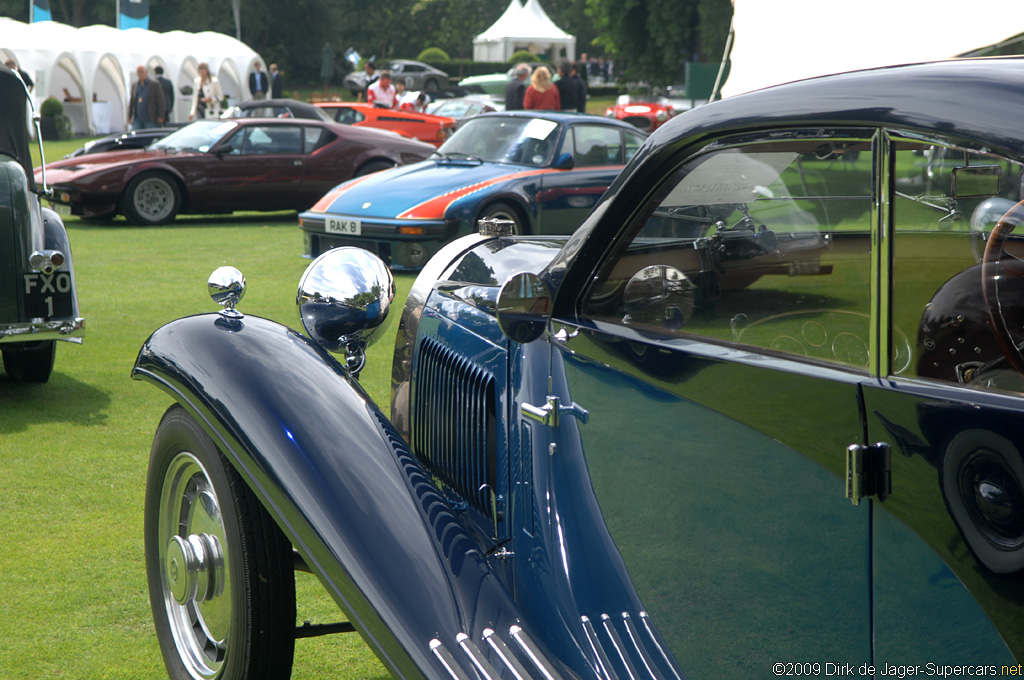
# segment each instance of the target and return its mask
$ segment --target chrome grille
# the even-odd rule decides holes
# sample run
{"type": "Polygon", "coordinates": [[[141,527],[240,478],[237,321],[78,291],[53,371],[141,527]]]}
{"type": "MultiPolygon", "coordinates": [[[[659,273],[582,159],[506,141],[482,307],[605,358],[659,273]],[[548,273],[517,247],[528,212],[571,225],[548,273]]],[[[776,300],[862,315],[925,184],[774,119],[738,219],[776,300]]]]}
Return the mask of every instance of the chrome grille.
{"type": "Polygon", "coordinates": [[[453,352],[433,338],[424,338],[419,349],[414,384],[412,419],[412,450],[429,470],[459,494],[466,502],[489,515],[487,491],[496,489],[495,382],[493,375],[453,352]]]}

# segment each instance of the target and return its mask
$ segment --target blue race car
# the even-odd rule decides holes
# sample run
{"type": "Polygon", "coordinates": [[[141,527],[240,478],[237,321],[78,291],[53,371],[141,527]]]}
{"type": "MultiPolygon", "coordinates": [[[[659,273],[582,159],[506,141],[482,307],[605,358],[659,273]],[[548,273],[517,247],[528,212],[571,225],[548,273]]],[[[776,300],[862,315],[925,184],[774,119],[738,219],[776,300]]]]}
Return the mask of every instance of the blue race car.
{"type": "Polygon", "coordinates": [[[300,215],[307,257],[314,258],[333,247],[351,244],[370,250],[396,269],[419,269],[444,243],[473,232],[479,218],[498,218],[512,221],[514,234],[571,234],[645,138],[632,126],[612,120],[583,115],[532,111],[486,114],[467,122],[427,161],[343,183],[324,196],[312,209],[300,215]]]}

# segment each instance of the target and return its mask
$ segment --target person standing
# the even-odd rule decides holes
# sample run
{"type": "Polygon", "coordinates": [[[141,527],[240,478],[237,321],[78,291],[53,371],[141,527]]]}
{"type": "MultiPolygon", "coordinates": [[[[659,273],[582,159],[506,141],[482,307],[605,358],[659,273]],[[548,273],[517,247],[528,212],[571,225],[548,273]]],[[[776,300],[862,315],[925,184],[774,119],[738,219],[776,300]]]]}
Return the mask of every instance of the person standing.
{"type": "Polygon", "coordinates": [[[566,59],[559,61],[557,68],[561,78],[554,84],[559,92],[562,110],[584,113],[586,112],[586,87],[578,76],[575,66],[566,59]]]}
{"type": "Polygon", "coordinates": [[[164,92],[166,109],[165,112],[165,120],[170,122],[175,97],[174,90],[172,83],[164,77],[164,71],[163,67],[158,65],[153,69],[156,76],[156,80],[159,84],[164,92]]]}
{"type": "Polygon", "coordinates": [[[144,65],[139,65],[136,71],[138,79],[132,86],[129,99],[128,116],[133,129],[141,129],[161,127],[165,123],[166,106],[163,88],[157,83],[148,78],[148,70],[144,65]]]}
{"type": "Polygon", "coordinates": [[[531,77],[531,84],[526,90],[523,101],[523,108],[530,110],[550,110],[557,111],[561,109],[561,104],[559,91],[551,81],[551,74],[545,66],[538,66],[534,71],[531,77]]]}
{"type": "Polygon", "coordinates": [[[253,65],[253,71],[249,76],[249,87],[253,100],[262,100],[267,98],[267,94],[270,88],[270,84],[266,74],[262,73],[260,62],[256,61],[253,65]]]}
{"type": "Polygon", "coordinates": [[[269,67],[271,86],[271,97],[275,99],[283,97],[283,79],[276,63],[272,63],[269,67]]]}
{"type": "Polygon", "coordinates": [[[512,72],[512,76],[505,87],[505,111],[520,111],[523,107],[523,98],[526,94],[526,79],[530,77],[530,64],[516,64],[516,69],[512,72]]]}
{"type": "Polygon", "coordinates": [[[397,97],[396,89],[391,83],[391,75],[388,70],[382,71],[378,80],[368,87],[367,92],[367,102],[376,106],[384,108],[395,108],[397,97]]]}
{"type": "Polygon", "coordinates": [[[199,75],[194,79],[192,107],[189,116],[190,122],[196,118],[205,119],[214,119],[220,117],[224,95],[218,79],[210,74],[208,62],[201,62],[198,66],[199,75]]]}

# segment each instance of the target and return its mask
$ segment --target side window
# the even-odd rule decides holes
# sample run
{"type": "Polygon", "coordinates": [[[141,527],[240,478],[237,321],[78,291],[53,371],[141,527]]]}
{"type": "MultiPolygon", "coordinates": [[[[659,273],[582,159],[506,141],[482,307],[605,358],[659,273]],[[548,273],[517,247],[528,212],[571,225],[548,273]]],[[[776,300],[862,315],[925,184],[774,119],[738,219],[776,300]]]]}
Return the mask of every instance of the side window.
{"type": "Polygon", "coordinates": [[[864,370],[868,368],[872,191],[872,153],[869,139],[817,138],[722,148],[690,159],[665,184],[641,214],[632,234],[603,268],[588,293],[583,312],[591,318],[667,337],[680,336],[739,346],[748,346],[864,370]]]}
{"type": "Polygon", "coordinates": [[[304,145],[304,153],[309,154],[332,141],[336,136],[325,128],[310,125],[303,127],[304,145]]]}
{"type": "Polygon", "coordinates": [[[242,154],[249,155],[301,154],[303,146],[303,135],[300,126],[254,126],[247,128],[242,154]]]}
{"type": "Polygon", "coordinates": [[[1021,197],[1022,165],[994,155],[940,144],[927,144],[915,140],[896,143],[893,170],[894,201],[893,324],[894,349],[890,373],[941,380],[982,388],[1024,391],[1024,359],[1019,348],[1024,340],[1024,243],[1013,225],[1021,221],[1020,210],[1012,210],[1021,197]]]}
{"type": "Polygon", "coordinates": [[[622,145],[620,132],[618,128],[608,126],[584,125],[572,126],[572,133],[574,138],[576,167],[586,167],[622,164],[622,145]]]}
{"type": "Polygon", "coordinates": [[[631,132],[625,132],[624,136],[625,140],[624,148],[625,154],[624,162],[628,162],[633,157],[643,143],[645,138],[640,135],[635,134],[631,132]]]}

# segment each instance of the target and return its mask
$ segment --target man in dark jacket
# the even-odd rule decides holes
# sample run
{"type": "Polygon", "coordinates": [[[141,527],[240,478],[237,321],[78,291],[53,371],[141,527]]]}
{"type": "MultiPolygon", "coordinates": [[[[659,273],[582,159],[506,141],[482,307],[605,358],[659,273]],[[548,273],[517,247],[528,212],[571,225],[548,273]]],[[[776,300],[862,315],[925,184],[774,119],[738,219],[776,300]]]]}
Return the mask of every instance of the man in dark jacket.
{"type": "Polygon", "coordinates": [[[165,120],[169,121],[175,98],[173,85],[168,79],[164,77],[164,71],[163,67],[158,65],[154,69],[156,76],[156,80],[160,85],[164,92],[166,109],[165,114],[165,120]]]}
{"type": "Polygon", "coordinates": [[[525,82],[532,72],[529,64],[521,63],[516,66],[512,77],[506,85],[504,96],[505,106],[505,110],[522,110],[525,93],[527,86],[525,82]]]}
{"type": "Polygon", "coordinates": [[[562,110],[586,113],[586,86],[578,75],[576,65],[564,59],[559,61],[557,67],[560,78],[555,84],[559,91],[562,110]]]}
{"type": "Polygon", "coordinates": [[[154,128],[163,126],[166,119],[166,103],[163,88],[156,82],[148,78],[148,69],[140,64],[137,68],[138,80],[132,85],[128,109],[128,117],[134,129],[154,128]]]}

